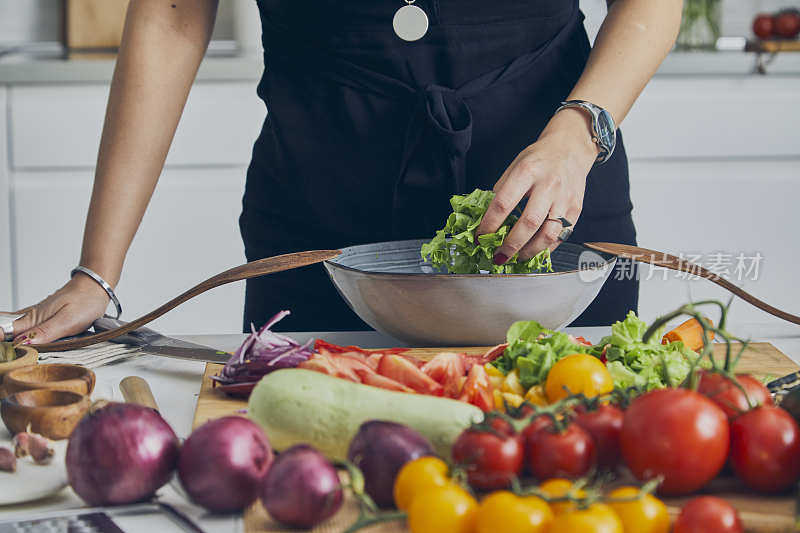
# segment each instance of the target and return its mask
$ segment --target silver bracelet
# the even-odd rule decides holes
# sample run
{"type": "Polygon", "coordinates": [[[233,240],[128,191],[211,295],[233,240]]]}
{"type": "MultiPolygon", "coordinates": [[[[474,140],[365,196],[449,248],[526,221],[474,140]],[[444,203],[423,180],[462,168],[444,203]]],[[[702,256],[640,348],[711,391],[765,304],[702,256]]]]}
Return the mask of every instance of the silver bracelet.
{"type": "Polygon", "coordinates": [[[82,273],[88,276],[101,286],[107,294],[115,306],[117,314],[115,318],[120,318],[122,311],[122,307],[112,287],[99,275],[90,269],[79,265],[72,270],[70,274],[71,279],[78,272],[82,273]]]}

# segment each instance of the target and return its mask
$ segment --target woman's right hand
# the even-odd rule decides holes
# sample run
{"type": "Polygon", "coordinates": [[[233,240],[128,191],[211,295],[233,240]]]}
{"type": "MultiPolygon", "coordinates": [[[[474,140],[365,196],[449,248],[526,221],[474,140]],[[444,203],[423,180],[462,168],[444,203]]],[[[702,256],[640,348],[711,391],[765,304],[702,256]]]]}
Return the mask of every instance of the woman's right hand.
{"type": "Polygon", "coordinates": [[[109,300],[108,294],[93,280],[82,274],[77,274],[62,287],[39,303],[18,312],[26,314],[13,323],[15,337],[14,342],[28,344],[40,344],[50,342],[85,331],[94,321],[105,313],[109,300]]]}

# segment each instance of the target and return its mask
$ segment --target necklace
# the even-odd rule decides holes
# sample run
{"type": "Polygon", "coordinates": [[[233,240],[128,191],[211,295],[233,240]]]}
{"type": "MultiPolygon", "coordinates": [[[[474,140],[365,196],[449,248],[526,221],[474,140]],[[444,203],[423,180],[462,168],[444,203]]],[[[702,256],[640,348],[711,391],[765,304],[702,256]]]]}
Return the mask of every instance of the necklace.
{"type": "Polygon", "coordinates": [[[423,9],[413,4],[417,0],[405,0],[406,4],[397,10],[393,19],[393,27],[396,34],[402,39],[406,41],[415,41],[421,39],[427,32],[429,24],[427,15],[423,9]]]}

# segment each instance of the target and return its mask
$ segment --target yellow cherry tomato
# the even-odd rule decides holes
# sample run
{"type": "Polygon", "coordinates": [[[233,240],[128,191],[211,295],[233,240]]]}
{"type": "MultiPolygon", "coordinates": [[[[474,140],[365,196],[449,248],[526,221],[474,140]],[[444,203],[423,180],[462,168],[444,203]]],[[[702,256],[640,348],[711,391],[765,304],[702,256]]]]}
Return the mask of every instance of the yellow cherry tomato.
{"type": "Polygon", "coordinates": [[[523,403],[524,399],[523,397],[516,394],[505,392],[501,392],[495,388],[493,391],[494,409],[506,413],[506,406],[517,408],[523,403]]]}
{"type": "Polygon", "coordinates": [[[519,377],[519,373],[518,369],[513,369],[505,378],[501,387],[501,392],[515,394],[522,397],[525,393],[525,389],[520,382],[519,377]]]}
{"type": "Polygon", "coordinates": [[[482,500],[478,508],[475,524],[475,533],[545,533],[553,519],[553,514],[547,502],[535,496],[527,496],[519,497],[508,491],[498,491],[490,494],[482,500]]]}
{"type": "Polygon", "coordinates": [[[597,358],[587,354],[572,354],[561,359],[552,366],[548,374],[545,384],[545,394],[548,400],[552,403],[564,398],[568,395],[582,393],[589,398],[610,392],[613,388],[613,380],[605,365],[597,358]]]}
{"type": "Polygon", "coordinates": [[[548,533],[624,533],[623,525],[620,519],[612,509],[608,505],[600,503],[595,503],[584,509],[577,509],[555,516],[548,533]]]}
{"type": "MultiPolygon", "coordinates": [[[[613,509],[622,521],[625,533],[668,533],[670,528],[670,521],[667,509],[664,503],[650,494],[646,494],[633,501],[623,502],[608,501],[608,505],[613,509]]],[[[639,488],[626,486],[615,489],[608,496],[610,500],[636,498],[639,494],[639,488]]]]}
{"type": "Polygon", "coordinates": [[[419,493],[412,501],[408,511],[408,525],[411,533],[473,533],[476,512],[478,504],[474,497],[457,485],[452,483],[446,486],[430,488],[419,493]]]}
{"type": "Polygon", "coordinates": [[[536,406],[545,406],[549,403],[544,393],[544,388],[540,385],[535,385],[529,389],[525,395],[524,399],[536,406]]]}
{"type": "Polygon", "coordinates": [[[414,497],[423,491],[431,488],[442,487],[452,483],[448,476],[448,465],[440,459],[435,457],[425,456],[406,463],[400,470],[395,480],[393,491],[396,506],[402,510],[407,510],[411,504],[414,497]]]}
{"type": "Polygon", "coordinates": [[[505,376],[502,371],[492,364],[490,363],[485,363],[484,368],[487,374],[490,378],[495,377],[504,378],[505,376]]]}
{"type": "MultiPolygon", "coordinates": [[[[586,497],[586,492],[582,489],[574,489],[572,481],[562,478],[553,478],[540,483],[539,488],[543,493],[551,498],[560,498],[569,494],[577,498],[582,498],[586,497]]],[[[575,509],[577,505],[573,502],[567,501],[561,502],[551,502],[550,506],[554,514],[558,515],[575,509]]]]}

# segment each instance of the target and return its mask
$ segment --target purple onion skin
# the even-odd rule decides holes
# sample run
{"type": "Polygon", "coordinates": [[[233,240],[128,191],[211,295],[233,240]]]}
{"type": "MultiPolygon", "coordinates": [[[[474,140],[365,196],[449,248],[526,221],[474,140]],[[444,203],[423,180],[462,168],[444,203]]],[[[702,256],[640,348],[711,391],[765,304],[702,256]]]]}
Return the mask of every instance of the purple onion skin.
{"type": "Polygon", "coordinates": [[[208,422],[195,430],[182,446],[178,463],[178,473],[181,483],[193,502],[214,513],[222,513],[240,511],[255,501],[259,494],[262,482],[273,461],[272,449],[266,436],[260,427],[248,419],[237,416],[229,416],[208,422]]]}
{"type": "Polygon", "coordinates": [[[310,528],[322,522],[337,512],[343,504],[343,491],[337,471],[323,455],[309,445],[298,444],[279,454],[265,477],[261,493],[261,501],[272,518],[284,524],[297,528],[310,528]]]}
{"type": "Polygon", "coordinates": [[[134,503],[148,498],[169,481],[178,461],[179,441],[172,429],[156,410],[135,404],[111,403],[84,417],[73,431],[69,439],[66,456],[66,464],[69,483],[77,494],[90,506],[102,506],[134,503]]]}
{"type": "Polygon", "coordinates": [[[393,489],[396,476],[403,465],[410,461],[423,456],[435,454],[430,442],[418,432],[399,423],[376,420],[371,420],[362,424],[350,444],[348,451],[348,460],[354,464],[362,471],[365,482],[365,490],[378,506],[385,508],[394,506],[393,489]]]}

